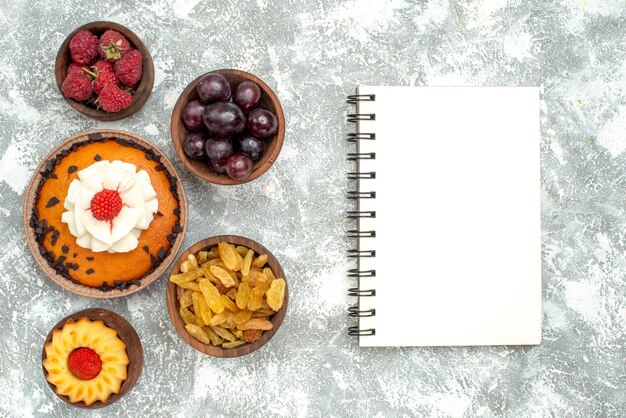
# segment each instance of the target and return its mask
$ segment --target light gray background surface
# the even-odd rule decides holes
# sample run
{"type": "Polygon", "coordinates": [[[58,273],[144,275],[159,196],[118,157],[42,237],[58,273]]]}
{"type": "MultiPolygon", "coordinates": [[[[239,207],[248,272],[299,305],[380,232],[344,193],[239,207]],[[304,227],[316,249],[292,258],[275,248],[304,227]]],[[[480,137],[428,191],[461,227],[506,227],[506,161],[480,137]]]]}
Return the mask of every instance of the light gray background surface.
{"type": "MultiPolygon", "coordinates": [[[[622,0],[514,0],[384,1],[380,0],[238,1],[157,0],[148,2],[0,0],[0,281],[0,416],[378,416],[420,415],[443,416],[624,416],[626,407],[626,308],[624,218],[626,175],[626,14],[622,0]],[[357,83],[403,85],[542,85],[542,164],[544,341],[539,347],[360,349],[345,331],[354,322],[346,317],[349,261],[344,256],[351,242],[344,238],[347,182],[345,100],[357,83]],[[210,235],[234,232],[262,242],[280,258],[290,284],[290,307],[282,328],[266,347],[241,359],[221,360],[204,356],[181,341],[168,319],[165,304],[165,276],[141,293],[118,300],[98,301],[72,295],[50,282],[39,270],[28,252],[21,223],[23,192],[37,164],[52,147],[74,133],[95,128],[117,128],[138,134],[157,144],[174,161],[183,178],[190,204],[190,222],[185,247],[210,235]],[[217,68],[239,68],[257,74],[276,90],[285,110],[287,129],[284,148],[275,166],[264,177],[241,187],[214,187],[196,179],[179,163],[170,141],[170,113],[183,87],[199,74],[217,68]],[[145,349],[145,367],[137,386],[120,403],[89,414],[67,406],[52,393],[44,381],[39,360],[44,336],[61,317],[80,309],[101,306],[125,316],[137,329],[145,349]],[[151,49],[156,69],[154,92],[142,110],[127,120],[102,124],[78,114],[63,101],[54,83],[54,57],[65,36],[78,25],[95,20],[112,20],[130,26],[151,49]]],[[[408,240],[397,245],[410,273],[412,263],[419,262],[408,240]]],[[[425,179],[399,179],[399,187],[416,189],[425,179]]]]}

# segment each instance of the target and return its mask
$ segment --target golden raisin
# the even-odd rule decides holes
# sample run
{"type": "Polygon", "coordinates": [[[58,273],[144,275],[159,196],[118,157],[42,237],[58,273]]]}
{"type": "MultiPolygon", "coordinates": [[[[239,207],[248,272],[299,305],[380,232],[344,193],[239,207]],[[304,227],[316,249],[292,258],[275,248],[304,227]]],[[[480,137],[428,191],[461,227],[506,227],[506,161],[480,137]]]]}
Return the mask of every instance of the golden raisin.
{"type": "Polygon", "coordinates": [[[208,335],[213,345],[217,346],[222,344],[222,340],[211,328],[207,326],[208,327],[203,327],[203,328],[208,335]]]}
{"type": "Polygon", "coordinates": [[[263,273],[268,277],[269,281],[270,282],[276,279],[276,277],[270,267],[266,267],[263,269],[263,273]]]}
{"type": "Polygon", "coordinates": [[[186,307],[182,307],[179,309],[179,313],[181,317],[185,324],[192,324],[196,325],[196,319],[194,314],[189,311],[186,307]]]}
{"type": "Polygon", "coordinates": [[[258,256],[252,263],[252,267],[260,268],[264,266],[268,259],[268,258],[267,254],[263,254],[258,256]]]}
{"type": "Polygon", "coordinates": [[[250,249],[251,250],[248,250],[243,261],[243,265],[241,271],[241,272],[243,276],[247,276],[249,274],[254,254],[254,251],[250,249]]]}
{"type": "Polygon", "coordinates": [[[244,341],[239,340],[231,342],[226,342],[222,344],[222,347],[226,349],[233,348],[243,345],[247,342],[244,341]]]}
{"type": "Polygon", "coordinates": [[[239,259],[235,249],[232,245],[225,242],[220,242],[218,245],[218,249],[219,255],[222,260],[227,268],[231,270],[237,270],[239,263],[239,259]]]}
{"type": "Polygon", "coordinates": [[[209,269],[210,273],[211,273],[220,280],[223,285],[227,287],[233,287],[236,283],[232,276],[224,269],[218,266],[210,266],[209,269]]]}
{"type": "Polygon", "coordinates": [[[241,330],[248,330],[252,329],[263,330],[270,330],[273,328],[273,324],[268,320],[260,318],[251,318],[251,319],[241,324],[237,325],[237,328],[241,330]]]}
{"type": "Polygon", "coordinates": [[[198,281],[199,286],[200,290],[204,296],[209,307],[216,313],[221,313],[225,310],[221,300],[221,295],[215,286],[207,279],[203,278],[198,281]]]}
{"type": "Polygon", "coordinates": [[[226,295],[222,295],[221,298],[222,303],[226,309],[227,309],[232,312],[236,312],[240,310],[239,309],[235,303],[226,295]]]}
{"type": "Polygon", "coordinates": [[[253,329],[249,329],[251,330],[247,330],[243,331],[243,340],[249,343],[252,343],[256,341],[262,337],[263,331],[261,330],[253,329]]]}
{"type": "Polygon", "coordinates": [[[237,306],[241,309],[245,309],[248,303],[250,295],[250,288],[248,284],[249,283],[242,282],[239,286],[239,287],[237,291],[236,298],[235,298],[237,306]]]}
{"type": "Polygon", "coordinates": [[[200,341],[205,344],[209,344],[211,342],[210,338],[203,328],[200,327],[192,324],[187,324],[185,327],[189,334],[193,336],[196,339],[200,341]]]}
{"type": "Polygon", "coordinates": [[[263,298],[265,292],[264,288],[260,287],[256,287],[251,290],[250,295],[247,306],[248,310],[254,311],[260,308],[263,298]]]}
{"type": "Polygon", "coordinates": [[[248,250],[248,248],[244,246],[236,246],[235,250],[236,248],[237,253],[243,257],[245,257],[246,254],[248,250]]]}
{"type": "Polygon", "coordinates": [[[285,283],[284,279],[280,278],[272,281],[269,289],[266,294],[268,304],[274,311],[278,311],[282,307],[284,299],[286,283],[285,283]]]}
{"type": "Polygon", "coordinates": [[[250,319],[252,318],[252,312],[246,309],[240,311],[233,316],[232,321],[237,325],[246,322],[250,319]]]}
{"type": "Polygon", "coordinates": [[[225,311],[223,313],[217,314],[210,319],[207,324],[208,325],[214,326],[216,325],[220,325],[224,323],[228,320],[229,314],[229,312],[225,311]]]}
{"type": "Polygon", "coordinates": [[[181,297],[179,299],[179,304],[181,308],[185,308],[191,306],[193,302],[192,301],[192,295],[193,291],[188,289],[183,292],[181,297]]]}

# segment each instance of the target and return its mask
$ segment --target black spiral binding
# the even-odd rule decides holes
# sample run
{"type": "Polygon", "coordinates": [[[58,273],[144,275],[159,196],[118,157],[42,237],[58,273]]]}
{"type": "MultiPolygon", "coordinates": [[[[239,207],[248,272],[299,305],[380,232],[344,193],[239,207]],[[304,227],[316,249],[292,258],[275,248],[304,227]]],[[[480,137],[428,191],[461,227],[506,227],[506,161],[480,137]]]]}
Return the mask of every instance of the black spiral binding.
{"type": "Polygon", "coordinates": [[[373,153],[349,153],[348,156],[348,160],[351,161],[355,161],[365,159],[375,159],[377,154],[373,153]]]}
{"type": "Polygon", "coordinates": [[[350,230],[348,231],[347,232],[347,236],[350,238],[361,238],[372,237],[376,237],[376,232],[374,231],[364,231],[354,230],[350,230]]]}
{"type": "MultiPolygon", "coordinates": [[[[376,199],[376,191],[360,191],[360,182],[356,181],[356,189],[348,192],[348,199],[356,201],[356,210],[347,211],[347,218],[357,220],[357,229],[347,231],[347,236],[351,238],[366,238],[372,238],[376,236],[376,231],[360,231],[360,218],[376,218],[376,211],[361,211],[359,203],[360,199],[376,199]]],[[[348,295],[359,299],[363,297],[375,297],[376,293],[375,289],[360,289],[360,278],[365,277],[371,278],[376,276],[376,270],[360,270],[360,258],[375,257],[377,253],[373,250],[363,250],[357,244],[357,248],[348,250],[348,257],[357,259],[357,268],[348,270],[348,277],[357,279],[357,287],[348,289],[348,295]]],[[[348,141],[356,144],[356,152],[348,152],[347,159],[356,163],[356,171],[348,173],[348,180],[376,179],[376,172],[361,172],[359,161],[364,160],[371,160],[376,159],[376,153],[360,153],[359,141],[366,140],[376,140],[376,133],[353,132],[348,134],[348,141]]],[[[348,96],[347,104],[357,105],[357,111],[347,115],[347,121],[357,124],[361,121],[376,121],[376,115],[372,113],[358,113],[358,102],[369,101],[375,101],[375,95],[356,94],[348,96]]],[[[348,312],[349,317],[371,317],[376,315],[376,309],[361,310],[358,302],[353,306],[349,307],[348,312]]],[[[353,326],[348,329],[349,336],[373,336],[376,332],[375,328],[361,329],[357,326],[353,326]]]]}
{"type": "Polygon", "coordinates": [[[349,172],[348,174],[348,178],[351,179],[375,179],[376,177],[376,173],[374,172],[349,172]]]}
{"type": "Polygon", "coordinates": [[[357,306],[353,306],[348,309],[349,313],[349,316],[354,317],[368,317],[375,316],[376,314],[376,310],[372,309],[360,311],[357,306]]]}
{"type": "Polygon", "coordinates": [[[375,133],[358,133],[354,132],[352,133],[348,133],[348,141],[351,142],[355,143],[359,140],[373,140],[377,139],[375,133]]]}
{"type": "Polygon", "coordinates": [[[361,199],[372,198],[376,198],[376,192],[365,192],[353,191],[349,191],[348,194],[348,198],[351,199],[361,199]]]}
{"type": "Polygon", "coordinates": [[[369,113],[371,114],[362,114],[356,113],[354,114],[348,114],[347,117],[348,122],[352,122],[354,123],[358,121],[370,121],[375,120],[375,114],[369,113]]]}
{"type": "Polygon", "coordinates": [[[356,105],[358,101],[375,101],[375,95],[361,95],[357,94],[355,95],[349,95],[347,101],[348,104],[356,105]]]}
{"type": "Polygon", "coordinates": [[[375,277],[376,275],[376,270],[366,270],[350,269],[348,272],[348,277],[358,277],[356,278],[365,277],[375,277]]]}
{"type": "Polygon", "coordinates": [[[347,217],[351,219],[362,218],[375,218],[376,216],[376,212],[374,211],[348,211],[347,213],[347,217]]]}

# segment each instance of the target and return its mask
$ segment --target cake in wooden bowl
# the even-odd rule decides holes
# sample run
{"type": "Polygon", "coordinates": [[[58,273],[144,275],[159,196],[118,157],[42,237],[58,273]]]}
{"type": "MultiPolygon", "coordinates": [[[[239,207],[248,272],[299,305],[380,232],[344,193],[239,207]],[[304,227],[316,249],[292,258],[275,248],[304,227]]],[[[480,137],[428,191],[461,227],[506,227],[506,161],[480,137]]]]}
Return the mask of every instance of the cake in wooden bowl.
{"type": "Polygon", "coordinates": [[[29,245],[36,260],[50,278],[62,286],[78,294],[95,297],[117,297],[135,292],[157,278],[168,266],[181,246],[187,220],[186,200],[182,185],[172,165],[157,148],[139,137],[120,131],[93,131],[74,136],[52,151],[41,164],[32,180],[25,200],[24,219],[29,245]]]}
{"type": "Polygon", "coordinates": [[[55,325],[47,337],[42,354],[42,365],[47,382],[57,395],[67,403],[80,407],[99,408],[115,402],[135,384],[141,372],[143,361],[143,354],[139,337],[130,324],[114,312],[102,309],[87,309],[68,316],[55,325]]]}

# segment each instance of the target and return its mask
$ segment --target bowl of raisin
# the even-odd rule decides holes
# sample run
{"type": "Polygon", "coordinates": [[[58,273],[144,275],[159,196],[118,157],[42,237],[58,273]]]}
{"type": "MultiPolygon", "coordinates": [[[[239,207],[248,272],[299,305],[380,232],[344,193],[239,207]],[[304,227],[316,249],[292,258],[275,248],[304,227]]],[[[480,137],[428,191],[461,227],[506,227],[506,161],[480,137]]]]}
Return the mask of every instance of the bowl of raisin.
{"type": "Polygon", "coordinates": [[[257,76],[240,70],[223,69],[209,72],[198,77],[188,85],[180,96],[172,112],[171,133],[173,144],[180,158],[190,171],[207,182],[223,185],[234,185],[246,183],[257,178],[266,172],[276,160],[283,145],[285,130],[284,114],[280,102],[270,87],[257,76]]]}
{"type": "Polygon", "coordinates": [[[183,340],[196,349],[206,354],[217,357],[238,357],[259,349],[273,337],[282,323],[286,313],[288,302],[288,290],[284,272],[277,259],[262,245],[248,238],[232,235],[223,235],[209,238],[194,244],[181,255],[171,271],[166,289],[166,303],[169,315],[175,328],[183,340]]]}

